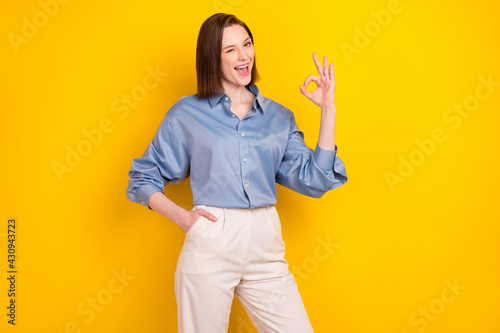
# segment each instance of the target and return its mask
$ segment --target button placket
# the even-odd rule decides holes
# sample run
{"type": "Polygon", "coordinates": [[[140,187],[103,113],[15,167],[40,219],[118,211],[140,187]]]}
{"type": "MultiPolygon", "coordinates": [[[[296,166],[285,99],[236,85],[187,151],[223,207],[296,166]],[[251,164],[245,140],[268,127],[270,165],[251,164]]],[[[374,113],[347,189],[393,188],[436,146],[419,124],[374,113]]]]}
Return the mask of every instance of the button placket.
{"type": "Polygon", "coordinates": [[[248,138],[244,135],[246,135],[246,129],[245,124],[243,119],[238,127],[238,131],[240,135],[239,141],[240,159],[241,173],[241,177],[243,188],[249,199],[251,202],[251,194],[249,190],[251,184],[250,181],[250,166],[248,162],[247,156],[249,156],[249,148],[248,138]]]}

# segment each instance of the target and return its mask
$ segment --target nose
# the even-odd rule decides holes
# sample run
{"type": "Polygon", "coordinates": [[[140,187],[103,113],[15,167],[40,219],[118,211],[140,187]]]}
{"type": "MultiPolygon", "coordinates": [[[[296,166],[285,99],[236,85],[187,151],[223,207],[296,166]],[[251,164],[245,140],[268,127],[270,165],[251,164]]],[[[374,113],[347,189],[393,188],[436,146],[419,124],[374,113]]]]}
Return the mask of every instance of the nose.
{"type": "Polygon", "coordinates": [[[246,52],[243,48],[240,48],[238,51],[238,59],[241,61],[248,59],[249,57],[246,52]]]}

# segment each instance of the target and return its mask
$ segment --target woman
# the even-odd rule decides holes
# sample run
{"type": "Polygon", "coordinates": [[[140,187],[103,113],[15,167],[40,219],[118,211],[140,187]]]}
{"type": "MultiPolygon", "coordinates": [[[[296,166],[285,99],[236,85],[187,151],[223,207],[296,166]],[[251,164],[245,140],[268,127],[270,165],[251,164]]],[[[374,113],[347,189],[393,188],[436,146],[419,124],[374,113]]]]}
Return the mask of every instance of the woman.
{"type": "Polygon", "coordinates": [[[343,162],[337,157],[334,137],[335,117],[333,63],[328,67],[326,55],[322,67],[314,53],[313,58],[320,76],[309,75],[299,91],[321,108],[321,121],[319,138],[315,151],[305,145],[303,133],[299,129],[291,111],[270,99],[263,97],[254,82],[258,79],[252,35],[246,24],[232,15],[220,13],[208,18],[202,25],[198,35],[196,62],[198,86],[198,94],[181,98],[167,112],[157,132],[142,157],[133,160],[126,197],[155,211],[179,225],[185,231],[185,240],[177,263],[175,282],[179,332],[226,332],[234,293],[238,297],[259,332],[313,332],[312,328],[292,274],[284,257],[285,251],[280,222],[276,209],[276,182],[307,196],[321,197],[324,193],[345,183],[347,179],[343,162]],[[193,208],[190,212],[175,204],[164,195],[164,185],[184,181],[189,175],[193,194],[193,208]],[[313,92],[305,90],[312,80],[318,85],[313,92]]]}

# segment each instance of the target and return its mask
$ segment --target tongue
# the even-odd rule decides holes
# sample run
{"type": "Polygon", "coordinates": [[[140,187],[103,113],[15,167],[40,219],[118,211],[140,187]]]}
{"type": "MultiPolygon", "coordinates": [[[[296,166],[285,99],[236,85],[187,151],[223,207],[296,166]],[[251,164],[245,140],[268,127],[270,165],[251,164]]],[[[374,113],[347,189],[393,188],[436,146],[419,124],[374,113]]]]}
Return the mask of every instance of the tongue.
{"type": "Polygon", "coordinates": [[[247,67],[243,68],[236,68],[236,70],[242,73],[246,72],[247,68],[247,67]]]}

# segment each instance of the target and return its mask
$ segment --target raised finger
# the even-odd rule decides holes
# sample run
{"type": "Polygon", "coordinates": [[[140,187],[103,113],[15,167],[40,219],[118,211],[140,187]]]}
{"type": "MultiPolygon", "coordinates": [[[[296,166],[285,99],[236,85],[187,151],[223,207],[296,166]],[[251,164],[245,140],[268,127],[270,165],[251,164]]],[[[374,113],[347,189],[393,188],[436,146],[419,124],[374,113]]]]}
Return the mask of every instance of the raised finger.
{"type": "Polygon", "coordinates": [[[324,76],[327,76],[328,78],[328,73],[329,69],[328,71],[327,55],[325,55],[323,59],[323,72],[324,76]]]}
{"type": "Polygon", "coordinates": [[[335,64],[331,63],[329,69],[329,73],[330,79],[334,80],[334,71],[333,69],[334,65],[335,64]]]}
{"type": "Polygon", "coordinates": [[[319,74],[321,75],[323,72],[323,68],[322,68],[320,63],[317,57],[316,52],[314,52],[313,55],[313,59],[317,68],[319,74]]]}

